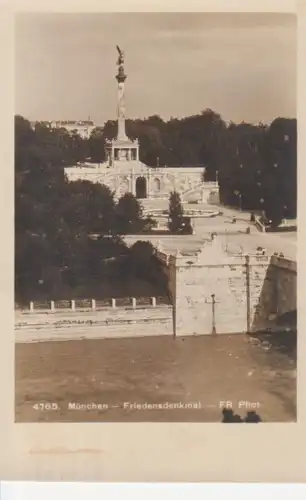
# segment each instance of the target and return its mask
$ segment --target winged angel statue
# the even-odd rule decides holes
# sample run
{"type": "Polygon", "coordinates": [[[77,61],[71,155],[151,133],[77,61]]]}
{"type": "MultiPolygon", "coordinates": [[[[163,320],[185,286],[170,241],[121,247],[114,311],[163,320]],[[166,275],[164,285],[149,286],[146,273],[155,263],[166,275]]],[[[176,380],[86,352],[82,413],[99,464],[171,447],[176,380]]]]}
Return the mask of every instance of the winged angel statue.
{"type": "Polygon", "coordinates": [[[120,66],[124,64],[124,52],[122,51],[118,45],[116,47],[119,55],[117,63],[118,66],[120,66]]]}

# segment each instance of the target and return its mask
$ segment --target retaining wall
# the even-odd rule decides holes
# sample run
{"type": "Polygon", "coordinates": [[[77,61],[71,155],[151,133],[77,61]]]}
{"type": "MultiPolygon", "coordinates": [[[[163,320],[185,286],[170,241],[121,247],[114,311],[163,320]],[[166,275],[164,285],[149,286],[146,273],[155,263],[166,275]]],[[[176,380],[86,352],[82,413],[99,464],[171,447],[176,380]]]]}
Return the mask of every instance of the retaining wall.
{"type": "Polygon", "coordinates": [[[139,337],[157,335],[173,335],[172,311],[172,307],[167,305],[161,305],[156,307],[130,308],[106,308],[94,311],[62,311],[50,312],[52,311],[28,312],[16,311],[15,316],[15,338],[16,342],[27,342],[59,340],[68,340],[84,338],[115,338],[139,336],[139,337]]]}
{"type": "Polygon", "coordinates": [[[174,308],[174,335],[229,334],[260,331],[270,326],[272,320],[276,321],[283,315],[296,310],[297,271],[295,262],[286,259],[264,255],[237,255],[229,256],[223,250],[218,239],[206,244],[197,255],[190,256],[178,255],[169,259],[169,282],[171,286],[174,308]]]}

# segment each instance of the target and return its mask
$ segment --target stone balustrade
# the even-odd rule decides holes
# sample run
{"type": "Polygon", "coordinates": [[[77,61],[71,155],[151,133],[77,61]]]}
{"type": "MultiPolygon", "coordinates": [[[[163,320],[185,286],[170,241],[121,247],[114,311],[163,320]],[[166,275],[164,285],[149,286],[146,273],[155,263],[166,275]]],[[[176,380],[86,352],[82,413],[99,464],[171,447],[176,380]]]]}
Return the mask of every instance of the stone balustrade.
{"type": "Polygon", "coordinates": [[[236,253],[229,254],[225,251],[221,240],[214,232],[209,239],[198,250],[187,253],[177,251],[171,255],[165,251],[161,242],[158,242],[156,255],[163,264],[162,268],[168,280],[168,291],[171,303],[164,297],[134,297],[99,299],[42,302],[38,303],[32,301],[26,309],[16,310],[15,321],[16,337],[18,342],[56,339],[95,338],[173,334],[173,336],[248,333],[283,327],[294,329],[296,325],[292,319],[297,308],[297,263],[277,253],[273,255],[257,252],[253,254],[236,253]]]}
{"type": "Polygon", "coordinates": [[[104,309],[94,310],[62,310],[60,314],[42,310],[33,313],[17,311],[15,315],[15,339],[16,343],[48,341],[64,341],[71,340],[134,337],[173,335],[172,305],[156,305],[153,296],[151,305],[133,308],[118,307],[114,308],[110,306],[104,309]]]}
{"type": "Polygon", "coordinates": [[[264,233],[266,232],[266,228],[260,221],[258,217],[255,218],[255,223],[254,223],[257,228],[259,231],[264,233]]]}
{"type": "Polygon", "coordinates": [[[93,299],[85,299],[81,300],[76,299],[59,301],[37,302],[31,301],[28,306],[15,307],[17,310],[24,313],[30,313],[53,312],[51,313],[60,312],[69,312],[94,311],[104,309],[130,308],[134,309],[149,308],[154,308],[160,305],[168,305],[170,301],[165,297],[155,297],[142,297],[138,298],[134,297],[118,298],[114,298],[101,300],[93,299]]]}

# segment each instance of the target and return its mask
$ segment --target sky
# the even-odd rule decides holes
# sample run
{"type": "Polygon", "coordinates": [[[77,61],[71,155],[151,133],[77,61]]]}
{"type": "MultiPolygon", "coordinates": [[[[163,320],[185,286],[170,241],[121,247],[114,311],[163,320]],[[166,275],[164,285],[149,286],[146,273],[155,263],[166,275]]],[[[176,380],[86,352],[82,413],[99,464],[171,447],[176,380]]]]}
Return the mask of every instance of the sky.
{"type": "Polygon", "coordinates": [[[278,117],[296,117],[296,20],[293,14],[187,13],[104,13],[76,14],[24,13],[17,16],[15,26],[15,112],[31,120],[87,120],[89,117],[101,126],[107,119],[116,119],[116,79],[117,43],[125,53],[125,70],[128,76],[125,87],[126,109],[128,118],[144,118],[157,113],[163,118],[188,116],[209,108],[219,113],[226,121],[269,122],[278,117]]]}

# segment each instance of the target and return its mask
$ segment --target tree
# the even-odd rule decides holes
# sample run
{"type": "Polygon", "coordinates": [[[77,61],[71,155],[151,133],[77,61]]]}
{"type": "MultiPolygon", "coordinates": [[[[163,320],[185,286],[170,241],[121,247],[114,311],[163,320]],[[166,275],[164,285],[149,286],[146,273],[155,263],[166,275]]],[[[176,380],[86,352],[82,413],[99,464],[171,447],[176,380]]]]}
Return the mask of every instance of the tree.
{"type": "Polygon", "coordinates": [[[138,201],[135,196],[131,193],[126,193],[119,199],[116,208],[116,225],[118,229],[118,234],[126,234],[134,232],[138,232],[141,228],[140,220],[142,216],[142,209],[138,201]]]}
{"type": "Polygon", "coordinates": [[[152,258],[155,252],[155,250],[153,246],[150,242],[146,241],[136,241],[132,246],[130,250],[130,255],[129,262],[136,275],[138,271],[139,277],[144,277],[148,275],[150,266],[152,262],[152,258]]]}
{"type": "MultiPolygon", "coordinates": [[[[83,181],[68,183],[63,167],[85,160],[89,154],[93,162],[105,161],[104,151],[105,141],[117,137],[117,122],[108,120],[102,128],[95,129],[89,140],[83,139],[76,133],[61,129],[53,129],[40,122],[33,130],[29,121],[20,116],[15,116],[15,233],[16,295],[29,299],[42,295],[55,298],[67,293],[71,298],[78,285],[87,286],[89,291],[93,282],[100,283],[107,277],[120,279],[121,262],[128,262],[129,250],[119,235],[131,233],[142,233],[151,229],[157,224],[151,217],[144,217],[138,201],[131,193],[126,194],[116,203],[112,192],[105,186],[83,181]],[[99,240],[91,240],[93,233],[99,234],[99,240]]],[[[277,118],[268,126],[262,124],[232,123],[226,124],[218,113],[208,109],[201,113],[183,118],[175,118],[165,121],[158,116],[151,116],[145,119],[126,120],[127,134],[132,139],[139,138],[141,160],[152,166],[202,166],[205,170],[204,181],[215,180],[218,171],[221,203],[254,211],[264,209],[273,226],[278,225],[283,217],[296,217],[297,179],[297,123],[296,119],[277,118]]],[[[172,233],[191,232],[192,227],[184,215],[179,193],[173,192],[169,200],[169,228],[172,233]]],[[[153,281],[163,280],[164,275],[154,260],[157,256],[151,255],[146,279],[153,281]]],[[[133,260],[137,273],[144,272],[143,258],[134,257],[133,260]]]]}
{"type": "Polygon", "coordinates": [[[180,232],[183,226],[183,219],[184,221],[183,213],[183,209],[179,193],[175,192],[171,192],[169,200],[169,216],[168,227],[171,233],[176,233],[180,232]]]}
{"type": "Polygon", "coordinates": [[[156,287],[160,294],[168,295],[168,281],[166,275],[163,270],[163,265],[160,260],[156,256],[156,250],[150,241],[136,241],[129,250],[122,268],[122,272],[127,276],[134,277],[147,281],[156,287]]]}
{"type": "Polygon", "coordinates": [[[111,234],[116,234],[115,217],[115,203],[113,194],[107,186],[79,180],[75,182],[67,184],[66,191],[66,202],[62,208],[62,215],[64,219],[70,227],[74,227],[76,231],[82,231],[88,234],[93,233],[99,233],[100,235],[111,234]]]}
{"type": "Polygon", "coordinates": [[[237,124],[231,123],[228,127],[224,135],[223,140],[224,160],[220,163],[219,174],[220,198],[223,203],[238,207],[241,205],[244,208],[252,210],[259,209],[263,186],[262,179],[262,173],[264,166],[263,154],[266,129],[261,126],[257,126],[245,123],[237,124]]]}
{"type": "Polygon", "coordinates": [[[264,208],[268,218],[274,219],[274,225],[284,217],[295,217],[297,208],[297,129],[296,120],[290,119],[277,118],[271,124],[267,132],[266,136],[264,160],[265,168],[263,174],[263,182],[264,190],[263,194],[264,204],[264,208]]]}
{"type": "Polygon", "coordinates": [[[90,137],[88,141],[88,145],[90,160],[94,163],[101,163],[106,160],[105,159],[105,140],[103,128],[97,127],[92,132],[90,137]]]}
{"type": "Polygon", "coordinates": [[[140,233],[144,231],[150,231],[157,224],[155,220],[150,217],[143,217],[142,207],[136,197],[131,193],[125,193],[118,201],[115,211],[116,211],[116,218],[115,224],[118,234],[135,234],[140,233]]]}
{"type": "Polygon", "coordinates": [[[181,231],[182,234],[193,234],[193,230],[192,226],[191,219],[190,217],[183,217],[181,231]]]}

